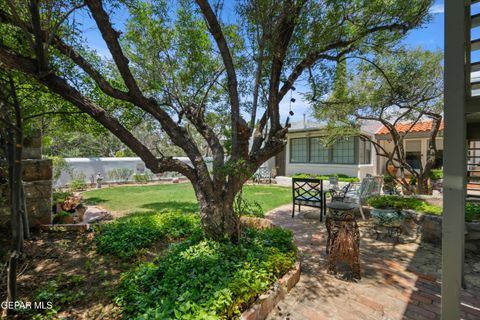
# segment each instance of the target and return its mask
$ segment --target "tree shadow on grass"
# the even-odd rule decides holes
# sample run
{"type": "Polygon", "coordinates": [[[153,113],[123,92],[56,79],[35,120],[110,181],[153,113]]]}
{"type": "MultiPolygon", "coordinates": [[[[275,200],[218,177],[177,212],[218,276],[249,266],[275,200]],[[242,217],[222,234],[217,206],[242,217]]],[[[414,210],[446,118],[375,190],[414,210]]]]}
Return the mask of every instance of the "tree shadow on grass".
{"type": "Polygon", "coordinates": [[[197,213],[199,212],[199,208],[197,203],[193,202],[168,201],[167,201],[163,201],[165,202],[157,202],[145,204],[141,206],[141,208],[150,209],[156,211],[162,211],[166,210],[171,211],[178,211],[184,213],[197,213]]]}
{"type": "Polygon", "coordinates": [[[84,200],[86,205],[96,205],[107,202],[107,200],[103,198],[97,197],[92,197],[84,200]]]}

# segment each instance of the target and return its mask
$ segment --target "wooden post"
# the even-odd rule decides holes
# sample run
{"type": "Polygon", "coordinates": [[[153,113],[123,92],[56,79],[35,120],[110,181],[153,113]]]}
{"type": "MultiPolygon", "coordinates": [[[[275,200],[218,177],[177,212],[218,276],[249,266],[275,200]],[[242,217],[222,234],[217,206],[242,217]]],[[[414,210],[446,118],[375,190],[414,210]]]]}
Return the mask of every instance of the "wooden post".
{"type": "Polygon", "coordinates": [[[444,203],[442,241],[442,286],[441,319],[447,320],[460,318],[460,294],[462,278],[462,267],[463,263],[466,185],[466,129],[465,108],[467,79],[466,66],[467,45],[470,39],[466,37],[468,19],[465,1],[451,0],[445,0],[445,71],[444,75],[445,91],[445,107],[444,160],[444,203]]]}

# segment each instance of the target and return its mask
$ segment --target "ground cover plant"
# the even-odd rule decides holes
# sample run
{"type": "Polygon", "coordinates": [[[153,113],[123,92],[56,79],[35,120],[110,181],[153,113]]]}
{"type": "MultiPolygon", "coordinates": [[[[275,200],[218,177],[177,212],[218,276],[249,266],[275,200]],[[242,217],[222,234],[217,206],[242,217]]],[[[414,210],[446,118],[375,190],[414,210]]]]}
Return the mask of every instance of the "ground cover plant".
{"type": "Polygon", "coordinates": [[[198,214],[184,214],[177,212],[159,211],[161,212],[141,213],[131,214],[120,218],[111,223],[101,225],[95,237],[98,252],[104,254],[112,254],[124,260],[131,258],[136,255],[142,250],[152,245],[156,242],[163,239],[170,241],[187,237],[195,233],[201,233],[198,214]]]}
{"type": "Polygon", "coordinates": [[[440,215],[442,214],[442,208],[432,205],[420,199],[410,197],[396,196],[392,196],[373,196],[368,199],[368,204],[373,207],[381,209],[388,208],[393,208],[401,210],[404,209],[409,209],[424,213],[440,215]]]}
{"type": "MultiPolygon", "coordinates": [[[[180,211],[187,213],[195,213],[199,210],[197,201],[191,183],[180,183],[178,184],[150,185],[142,186],[126,186],[98,189],[82,193],[86,203],[99,205],[110,211],[122,214],[134,212],[149,212],[161,210],[180,211]]],[[[257,202],[260,204],[264,212],[268,211],[283,204],[287,204],[291,202],[291,191],[289,187],[284,187],[265,185],[245,185],[242,194],[244,199],[257,202]]]]}
{"type": "Polygon", "coordinates": [[[320,175],[316,175],[304,173],[297,173],[297,174],[290,176],[293,178],[312,179],[329,180],[330,177],[337,177],[339,182],[346,182],[350,183],[353,182],[358,182],[361,180],[360,179],[356,177],[352,177],[342,174],[338,174],[320,175]]]}
{"type": "Polygon", "coordinates": [[[124,274],[116,300],[121,307],[126,318],[149,319],[214,319],[237,318],[259,295],[267,290],[274,282],[291,268],[296,260],[296,252],[291,231],[277,228],[259,230],[246,229],[240,239],[239,245],[235,245],[228,241],[215,241],[206,239],[199,235],[193,236],[184,242],[172,245],[167,254],[124,274]]]}

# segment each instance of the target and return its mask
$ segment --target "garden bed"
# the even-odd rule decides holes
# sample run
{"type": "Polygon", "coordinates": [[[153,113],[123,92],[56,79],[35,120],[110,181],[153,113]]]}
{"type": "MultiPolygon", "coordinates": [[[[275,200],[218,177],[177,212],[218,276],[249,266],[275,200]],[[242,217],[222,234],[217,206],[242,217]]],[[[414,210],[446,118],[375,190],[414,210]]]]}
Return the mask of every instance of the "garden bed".
{"type": "MultiPolygon", "coordinates": [[[[268,220],[255,218],[242,219],[244,233],[238,246],[227,242],[216,242],[202,238],[198,215],[164,211],[128,215],[109,223],[93,227],[93,232],[37,232],[25,245],[28,258],[19,269],[24,270],[19,277],[19,299],[23,301],[49,300],[53,302],[54,309],[41,311],[25,311],[19,315],[19,319],[30,319],[35,315],[36,319],[67,318],[89,318],[117,319],[122,316],[137,318],[145,313],[151,316],[160,314],[169,318],[237,318],[266,292],[277,282],[290,289],[295,281],[281,278],[295,266],[296,251],[290,231],[273,227],[268,220]]],[[[7,252],[7,241],[0,248],[0,252],[7,252]]],[[[1,258],[3,263],[7,260],[5,255],[1,258]]],[[[5,289],[2,283],[2,294],[5,289]]]]}

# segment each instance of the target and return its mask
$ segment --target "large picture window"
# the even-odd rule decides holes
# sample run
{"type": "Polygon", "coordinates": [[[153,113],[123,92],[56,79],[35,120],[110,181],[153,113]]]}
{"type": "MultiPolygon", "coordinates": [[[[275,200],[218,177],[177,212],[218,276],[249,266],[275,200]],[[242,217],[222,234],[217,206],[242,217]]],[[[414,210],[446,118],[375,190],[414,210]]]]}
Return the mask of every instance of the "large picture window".
{"type": "Polygon", "coordinates": [[[308,151],[307,144],[308,138],[293,138],[295,139],[290,139],[290,162],[304,163],[307,162],[308,158],[308,151]]]}
{"type": "Polygon", "coordinates": [[[316,137],[317,138],[310,138],[310,162],[315,163],[328,163],[329,161],[329,149],[323,145],[320,138],[316,137]]]}
{"type": "Polygon", "coordinates": [[[306,137],[304,138],[293,138],[289,140],[290,148],[290,163],[314,163],[337,164],[371,164],[371,143],[358,137],[352,137],[342,138],[338,140],[330,147],[323,145],[321,137],[306,137]]]}
{"type": "Polygon", "coordinates": [[[332,150],[332,162],[342,164],[353,164],[355,159],[354,158],[354,137],[349,137],[347,138],[341,138],[333,145],[332,150]]]}

